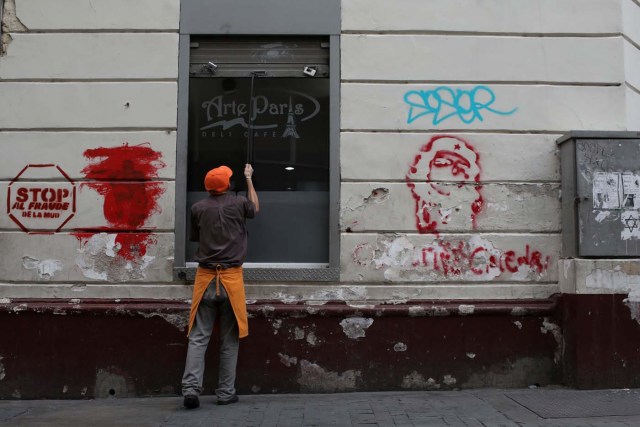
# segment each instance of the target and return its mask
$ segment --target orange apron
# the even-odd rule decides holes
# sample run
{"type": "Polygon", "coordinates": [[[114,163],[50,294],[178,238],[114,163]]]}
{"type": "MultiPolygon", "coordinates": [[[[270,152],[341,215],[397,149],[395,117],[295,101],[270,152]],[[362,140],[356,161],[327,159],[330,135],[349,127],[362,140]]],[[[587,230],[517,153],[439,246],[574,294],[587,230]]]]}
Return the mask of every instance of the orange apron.
{"type": "Polygon", "coordinates": [[[241,266],[225,269],[221,269],[219,265],[215,270],[201,267],[197,268],[196,276],[194,284],[193,294],[187,335],[188,337],[195,321],[196,313],[203,296],[210,282],[215,278],[216,282],[216,295],[220,295],[220,282],[224,286],[229,298],[234,313],[237,321],[239,332],[239,339],[248,336],[248,319],[246,307],[245,291],[243,277],[243,271],[241,266]]]}

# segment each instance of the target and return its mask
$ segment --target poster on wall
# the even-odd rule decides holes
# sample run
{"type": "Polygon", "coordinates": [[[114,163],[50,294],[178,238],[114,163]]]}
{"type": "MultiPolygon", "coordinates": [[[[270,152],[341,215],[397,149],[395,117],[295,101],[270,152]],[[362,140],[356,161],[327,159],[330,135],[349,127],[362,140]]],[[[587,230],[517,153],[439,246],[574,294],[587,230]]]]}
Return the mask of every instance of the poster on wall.
{"type": "Polygon", "coordinates": [[[601,172],[597,172],[594,174],[593,185],[593,209],[619,209],[621,204],[620,203],[619,189],[620,181],[620,173],[601,172]]]}
{"type": "Polygon", "coordinates": [[[622,174],[622,186],[623,190],[622,201],[622,207],[626,209],[636,209],[640,208],[640,176],[632,174],[622,174]]]}

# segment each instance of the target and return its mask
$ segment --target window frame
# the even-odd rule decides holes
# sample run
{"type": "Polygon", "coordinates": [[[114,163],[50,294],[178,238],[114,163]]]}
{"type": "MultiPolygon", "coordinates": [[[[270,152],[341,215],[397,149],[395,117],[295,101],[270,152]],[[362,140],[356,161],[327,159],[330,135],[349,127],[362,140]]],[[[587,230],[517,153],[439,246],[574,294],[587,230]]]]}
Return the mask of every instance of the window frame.
{"type": "Polygon", "coordinates": [[[187,178],[190,59],[191,37],[200,35],[255,35],[269,37],[316,35],[327,36],[329,40],[329,83],[330,87],[329,152],[329,249],[329,265],[288,263],[244,265],[244,276],[247,281],[312,282],[340,281],[340,239],[339,216],[340,194],[340,0],[333,0],[326,3],[307,0],[264,0],[259,5],[270,10],[268,16],[256,10],[254,2],[245,0],[222,0],[223,5],[216,4],[214,13],[211,3],[205,0],[182,0],[178,65],[178,93],[175,195],[175,231],[173,281],[192,281],[195,277],[196,265],[188,265],[186,261],[186,248],[188,235],[186,230],[187,178]],[[240,13],[230,17],[220,12],[228,1],[228,8],[238,9],[247,8],[250,15],[240,13]],[[212,19],[202,19],[208,16],[226,17],[225,26],[212,19]],[[299,19],[291,19],[292,4],[299,15],[299,19]],[[318,6],[322,8],[322,12],[317,11],[318,6]],[[319,14],[326,19],[318,19],[319,14]],[[272,13],[279,10],[284,13],[272,13]],[[219,28],[226,28],[223,33],[219,28]]]}
{"type": "Polygon", "coordinates": [[[0,56],[3,56],[6,52],[3,51],[1,44],[1,39],[3,34],[2,23],[4,16],[4,1],[6,0],[0,0],[0,56]]]}

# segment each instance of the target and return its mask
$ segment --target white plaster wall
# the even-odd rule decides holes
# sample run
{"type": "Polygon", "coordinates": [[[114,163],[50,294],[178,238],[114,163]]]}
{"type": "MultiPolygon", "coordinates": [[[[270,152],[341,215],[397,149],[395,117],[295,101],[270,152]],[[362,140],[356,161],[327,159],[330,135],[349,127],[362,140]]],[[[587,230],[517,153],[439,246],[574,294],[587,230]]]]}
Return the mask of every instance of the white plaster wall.
{"type": "Polygon", "coordinates": [[[455,299],[473,295],[479,287],[503,295],[523,284],[543,283],[550,289],[559,290],[557,264],[560,252],[559,161],[555,140],[570,130],[629,130],[636,125],[636,94],[628,86],[635,56],[628,54],[637,29],[628,30],[639,5],[633,0],[508,1],[452,0],[419,1],[345,0],[342,7],[341,170],[342,281],[375,282],[392,289],[403,283],[434,288],[453,282],[464,282],[466,287],[448,291],[455,299]],[[477,215],[470,208],[481,193],[482,201],[477,215]],[[523,261],[514,272],[513,256],[523,261]],[[535,251],[535,260],[520,252],[535,251]]]}
{"type": "Polygon", "coordinates": [[[640,45],[640,3],[636,0],[622,0],[623,28],[623,32],[631,41],[637,45],[640,45]]]}
{"type": "MultiPolygon", "coordinates": [[[[558,161],[554,140],[568,130],[613,130],[640,129],[640,95],[629,86],[635,79],[635,50],[640,39],[637,0],[543,0],[516,2],[508,0],[344,0],[342,4],[341,89],[341,150],[342,188],[341,283],[316,286],[248,284],[248,297],[324,301],[329,299],[398,301],[425,298],[541,298],[558,291],[559,213],[557,201],[558,161]],[[414,227],[415,203],[405,182],[406,173],[431,138],[447,134],[464,140],[476,155],[484,202],[474,225],[467,215],[442,225],[437,234],[419,234],[414,227]],[[457,114],[442,102],[437,122],[426,111],[432,104],[411,107],[403,98],[409,92],[438,94],[439,86],[461,95],[459,108],[470,106],[468,97],[481,84],[490,90],[478,93],[476,115],[457,114]],[[392,203],[374,203],[360,210],[360,201],[380,187],[388,187],[392,203]],[[442,257],[438,269],[422,259],[423,250],[442,257]]],[[[173,252],[172,187],[175,176],[175,145],[179,0],[102,1],[80,0],[18,0],[15,11],[28,32],[16,34],[0,64],[0,98],[12,107],[0,110],[0,146],[7,155],[0,157],[0,188],[6,188],[16,170],[33,163],[57,163],[74,179],[83,179],[87,149],[145,143],[161,154],[164,165],[153,179],[167,188],[161,199],[162,211],[150,217],[143,234],[145,255],[133,261],[122,254],[113,234],[81,236],[66,232],[50,235],[29,235],[3,220],[0,239],[3,248],[15,248],[0,260],[0,294],[13,298],[56,296],[189,298],[186,287],[170,282],[173,252]],[[47,60],[49,67],[38,67],[39,60],[47,60]]],[[[104,224],[101,205],[93,191],[83,191],[78,205],[83,213],[77,224],[104,224]]],[[[474,182],[458,177],[441,184],[464,189],[453,200],[454,208],[472,193],[474,182]]]]}
{"type": "Polygon", "coordinates": [[[0,62],[0,80],[85,79],[175,79],[177,75],[177,57],[175,53],[178,42],[178,34],[171,33],[15,33],[6,55],[0,62]]]}
{"type": "Polygon", "coordinates": [[[157,128],[176,129],[177,84],[173,82],[110,82],[70,82],[60,83],[0,82],[0,100],[20,99],[20,102],[12,103],[12,108],[0,110],[0,128],[9,129],[40,129],[65,128],[90,130],[94,128],[111,129],[134,128],[157,128]]]}
{"type": "Polygon", "coordinates": [[[626,92],[627,98],[627,113],[629,125],[630,130],[640,131],[640,94],[634,89],[628,88],[626,92]]]}
{"type": "Polygon", "coordinates": [[[173,247],[174,237],[173,233],[139,233],[146,239],[144,255],[137,256],[132,259],[123,256],[117,234],[107,233],[85,234],[81,233],[31,234],[19,232],[2,232],[0,236],[0,244],[4,248],[15,248],[9,251],[3,251],[3,255],[0,259],[0,276],[5,281],[9,281],[33,283],[38,282],[54,283],[58,282],[67,283],[71,282],[82,284],[94,282],[101,283],[117,283],[126,284],[166,282],[171,280],[173,263],[173,247]]]}
{"type": "Polygon", "coordinates": [[[348,34],[342,37],[341,48],[358,55],[343,55],[341,64],[343,80],[400,80],[433,81],[480,81],[555,82],[580,82],[617,83],[623,78],[623,70],[619,67],[611,67],[611,64],[619,64],[622,60],[622,38],[612,37],[591,39],[576,37],[535,37],[495,36],[413,35],[348,34]],[[380,52],[394,52],[383,61],[380,52]]]}
{"type": "MultiPolygon", "coordinates": [[[[502,113],[514,112],[507,115],[496,114],[485,109],[478,110],[479,116],[469,125],[445,103],[433,104],[427,107],[419,96],[411,97],[412,101],[421,105],[413,108],[405,102],[405,96],[414,91],[433,91],[442,85],[411,83],[407,84],[353,83],[343,83],[342,88],[342,129],[352,131],[358,130],[405,131],[460,130],[464,129],[521,132],[525,133],[530,131],[560,133],[573,129],[626,130],[624,88],[620,86],[567,86],[522,84],[494,85],[490,87],[496,98],[491,105],[493,109],[502,113]],[[437,117],[432,113],[417,117],[417,115],[439,110],[441,114],[437,117]],[[407,123],[410,117],[415,118],[412,123],[407,123]],[[449,118],[440,120],[451,114],[449,118]]],[[[473,91],[477,85],[451,83],[453,90],[473,91]]],[[[490,98],[484,96],[476,101],[484,103],[490,98]]],[[[472,114],[465,118],[470,121],[472,114]]],[[[617,67],[624,67],[621,62],[617,67]]]]}
{"type": "MultiPolygon", "coordinates": [[[[450,299],[454,295],[463,295],[467,299],[519,299],[546,298],[559,291],[557,285],[550,283],[503,283],[479,286],[451,283],[421,284],[394,284],[391,289],[387,283],[365,285],[351,282],[342,284],[317,284],[311,287],[307,284],[275,283],[246,283],[247,300],[250,305],[258,300],[277,300],[287,303],[300,301],[307,302],[311,305],[321,305],[329,301],[344,300],[350,305],[361,306],[363,301],[370,303],[379,302],[398,304],[411,300],[428,299],[450,299]]],[[[8,300],[30,298],[34,295],[49,298],[78,299],[89,298],[117,299],[126,298],[161,299],[176,299],[191,302],[191,288],[181,284],[169,283],[141,283],[136,285],[113,283],[54,283],[32,282],[16,286],[6,283],[0,283],[4,298],[8,300]]],[[[309,307],[310,314],[320,307],[309,307]]]]}
{"type": "Polygon", "coordinates": [[[124,30],[159,31],[166,31],[177,32],[179,23],[179,16],[180,0],[174,0],[58,0],[54,2],[47,0],[18,0],[16,7],[17,15],[26,27],[32,30],[48,32],[53,30],[80,31],[96,30],[101,31],[124,30]]]}
{"type": "Polygon", "coordinates": [[[4,298],[9,302],[13,299],[44,298],[77,299],[93,299],[98,298],[117,302],[121,299],[128,298],[155,299],[171,299],[182,300],[190,302],[192,292],[192,288],[180,284],[170,283],[135,283],[137,284],[115,282],[102,284],[98,283],[62,283],[38,281],[40,282],[31,281],[16,285],[9,283],[0,283],[0,289],[4,298]]]}
{"type": "Polygon", "coordinates": [[[596,260],[592,259],[573,259],[562,261],[559,266],[561,283],[567,282],[567,292],[582,294],[628,294],[631,302],[640,303],[640,265],[637,260],[619,259],[596,260]],[[573,284],[572,290],[568,287],[573,284]]]}
{"type": "Polygon", "coordinates": [[[625,55],[625,72],[626,80],[627,84],[640,91],[640,46],[636,46],[629,42],[625,41],[624,49],[625,55]]]}
{"type": "Polygon", "coordinates": [[[60,169],[76,185],[75,214],[57,233],[53,221],[31,221],[32,231],[44,230],[44,234],[25,233],[6,213],[0,220],[0,244],[4,248],[0,263],[0,294],[17,298],[68,297],[81,293],[84,298],[103,297],[182,297],[183,293],[171,288],[174,247],[175,153],[176,136],[179,0],[108,1],[104,0],[17,0],[16,8],[17,29],[0,60],[0,151],[0,199],[7,204],[9,187],[69,188],[69,181],[55,170],[60,169]],[[125,151],[111,166],[115,173],[94,170],[92,175],[86,169],[109,160],[109,156],[93,157],[87,153],[99,149],[125,151]],[[138,172],[127,172],[128,156],[131,162],[141,161],[148,170],[144,176],[138,172]],[[134,206],[150,208],[140,221],[127,218],[134,206]],[[152,160],[139,159],[128,146],[153,152],[152,160]],[[107,215],[107,199],[116,195],[115,212],[107,215]],[[18,181],[12,182],[27,165],[53,165],[49,167],[31,167],[18,181]],[[157,193],[151,205],[148,198],[137,195],[157,193]],[[97,189],[112,185],[112,193],[97,189]],[[121,212],[124,216],[123,225],[116,218],[121,212]]]}
{"type": "MultiPolygon", "coordinates": [[[[513,134],[447,133],[472,143],[479,157],[479,163],[482,168],[482,182],[556,182],[560,181],[559,154],[555,141],[562,135],[558,134],[513,134]]],[[[341,176],[343,181],[405,181],[405,177],[414,158],[435,134],[428,133],[409,133],[389,132],[379,133],[359,132],[343,132],[341,136],[341,176]]]]}
{"type": "Polygon", "coordinates": [[[87,164],[87,160],[84,156],[85,151],[103,147],[128,145],[133,146],[147,146],[156,152],[160,153],[160,159],[166,166],[158,170],[157,179],[173,181],[175,177],[176,131],[167,131],[68,131],[52,132],[42,131],[38,132],[30,131],[0,131],[0,152],[12,154],[0,156],[0,180],[9,181],[15,177],[24,166],[24,160],[37,164],[55,164],[61,167],[71,179],[76,180],[85,178],[81,171],[87,164]]]}
{"type": "Polygon", "coordinates": [[[369,303],[380,302],[395,304],[403,303],[411,300],[452,299],[456,295],[465,299],[519,299],[546,298],[558,291],[557,285],[553,283],[527,283],[517,282],[494,284],[485,284],[478,286],[468,284],[450,283],[395,283],[385,282],[370,284],[351,282],[340,284],[319,284],[311,288],[307,285],[271,283],[253,284],[247,284],[247,297],[249,301],[257,299],[278,300],[287,303],[305,301],[312,305],[320,305],[329,301],[342,300],[353,306],[361,305],[364,300],[369,303]]]}
{"type": "MultiPolygon", "coordinates": [[[[437,230],[441,232],[465,232],[473,229],[478,232],[495,231],[560,232],[560,221],[559,184],[484,184],[478,193],[473,185],[448,184],[441,187],[455,195],[437,198],[434,194],[433,200],[437,200],[437,206],[430,209],[434,220],[444,222],[437,230]],[[484,208],[476,217],[476,223],[474,228],[468,206],[480,195],[486,200],[484,208]]],[[[411,232],[416,230],[416,210],[412,193],[405,183],[366,182],[368,183],[344,183],[341,188],[341,229],[355,231],[380,231],[411,232]]],[[[415,183],[414,193],[425,196],[429,190],[429,183],[415,183]]]]}
{"type": "Polygon", "coordinates": [[[623,22],[623,32],[625,39],[624,51],[625,57],[625,77],[627,88],[626,93],[627,115],[628,126],[630,130],[640,130],[640,2],[637,0],[623,0],[622,4],[623,22]]]}
{"type": "Polygon", "coordinates": [[[364,32],[375,31],[429,31],[473,33],[514,33],[521,34],[532,33],[536,34],[545,33],[557,34],[578,33],[619,33],[621,29],[619,0],[541,0],[529,1],[493,0],[396,0],[392,1],[378,0],[343,0],[342,5],[342,31],[364,32]]]}

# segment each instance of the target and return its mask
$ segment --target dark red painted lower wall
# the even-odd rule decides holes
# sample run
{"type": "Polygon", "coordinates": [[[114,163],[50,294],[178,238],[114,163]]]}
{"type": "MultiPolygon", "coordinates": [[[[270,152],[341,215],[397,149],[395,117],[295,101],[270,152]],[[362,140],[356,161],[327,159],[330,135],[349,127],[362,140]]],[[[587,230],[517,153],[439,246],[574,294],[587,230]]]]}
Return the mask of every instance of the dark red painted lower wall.
{"type": "MultiPolygon", "coordinates": [[[[339,302],[318,306],[295,305],[264,301],[250,305],[250,336],[241,342],[237,387],[240,393],[270,393],[421,389],[446,389],[480,387],[521,387],[536,383],[541,385],[561,382],[562,365],[559,359],[561,339],[557,299],[536,301],[423,301],[404,304],[351,307],[339,302]]],[[[0,398],[80,398],[178,394],[186,350],[185,330],[188,308],[184,302],[160,301],[119,301],[15,300],[7,304],[0,304],[0,398]]],[[[204,393],[212,393],[215,388],[217,359],[213,341],[209,351],[204,393]]]]}
{"type": "Polygon", "coordinates": [[[562,322],[565,345],[563,361],[565,382],[571,386],[582,389],[605,388],[640,388],[640,324],[633,311],[638,314],[638,303],[628,303],[625,295],[566,295],[562,296],[563,313],[562,322]]]}
{"type": "MultiPolygon", "coordinates": [[[[482,387],[525,387],[532,384],[562,384],[579,388],[601,388],[640,387],[640,326],[623,295],[562,295],[542,301],[419,301],[399,305],[351,306],[339,302],[316,306],[265,301],[250,305],[250,336],[241,342],[237,386],[240,393],[334,392],[338,391],[448,389],[482,387]]],[[[187,342],[185,335],[188,305],[181,301],[15,300],[0,306],[0,398],[77,398],[179,394],[187,342]]],[[[214,339],[209,350],[204,393],[215,390],[217,360],[214,339]]]]}

